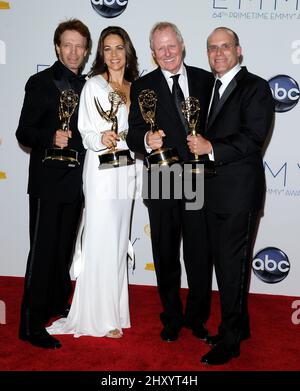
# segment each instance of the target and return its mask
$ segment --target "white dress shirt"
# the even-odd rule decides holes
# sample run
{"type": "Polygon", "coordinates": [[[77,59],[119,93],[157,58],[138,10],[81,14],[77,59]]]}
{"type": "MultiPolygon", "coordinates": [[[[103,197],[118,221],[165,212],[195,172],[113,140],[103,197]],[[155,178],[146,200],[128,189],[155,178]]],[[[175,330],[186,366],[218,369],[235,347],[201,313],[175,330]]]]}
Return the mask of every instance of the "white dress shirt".
{"type": "MultiPolygon", "coordinates": [[[[241,65],[239,63],[229,71],[219,78],[218,75],[217,75],[211,97],[208,114],[209,113],[211,106],[214,94],[214,92],[216,81],[218,78],[220,80],[222,84],[219,89],[219,97],[221,98],[223,94],[227,87],[235,76],[241,69],[241,65]]],[[[208,155],[210,160],[214,161],[214,153],[212,148],[212,152],[208,155]]]]}

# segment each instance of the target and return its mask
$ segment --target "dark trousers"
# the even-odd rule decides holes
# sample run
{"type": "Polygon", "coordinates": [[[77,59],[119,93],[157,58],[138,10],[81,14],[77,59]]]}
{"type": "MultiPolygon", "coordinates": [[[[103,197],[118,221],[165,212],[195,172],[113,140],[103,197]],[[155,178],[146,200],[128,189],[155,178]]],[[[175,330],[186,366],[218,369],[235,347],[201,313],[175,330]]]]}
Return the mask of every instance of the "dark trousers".
{"type": "Polygon", "coordinates": [[[219,333],[223,335],[225,343],[230,348],[239,345],[241,333],[250,334],[250,330],[248,308],[248,293],[252,254],[253,245],[256,232],[258,217],[258,212],[244,212],[232,214],[226,214],[207,212],[208,226],[209,234],[213,255],[216,275],[220,297],[221,307],[221,323],[219,327],[219,333]]]}
{"type": "Polygon", "coordinates": [[[35,333],[44,328],[50,317],[61,313],[66,307],[72,290],[72,286],[69,272],[71,264],[74,244],[76,237],[76,233],[81,212],[82,200],[79,199],[71,203],[61,203],[49,200],[43,200],[30,196],[29,202],[30,212],[30,249],[27,264],[24,288],[24,292],[21,309],[20,334],[29,335],[35,333]]]}
{"type": "Polygon", "coordinates": [[[207,235],[204,210],[187,211],[183,200],[148,200],[147,203],[151,229],[152,249],[159,293],[163,309],[161,320],[164,325],[168,325],[176,329],[180,329],[184,323],[193,328],[205,323],[209,316],[210,310],[211,286],[211,277],[212,271],[208,256],[207,235]],[[181,278],[180,249],[181,237],[183,241],[183,256],[189,289],[185,308],[184,310],[180,296],[181,278]]]}

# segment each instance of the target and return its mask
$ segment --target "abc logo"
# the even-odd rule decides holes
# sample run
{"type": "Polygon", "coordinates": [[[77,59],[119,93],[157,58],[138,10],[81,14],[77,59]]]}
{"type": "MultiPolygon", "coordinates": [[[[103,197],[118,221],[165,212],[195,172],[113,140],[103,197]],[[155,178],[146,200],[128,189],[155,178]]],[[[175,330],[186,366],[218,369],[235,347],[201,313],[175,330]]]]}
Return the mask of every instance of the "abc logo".
{"type": "Polygon", "coordinates": [[[299,100],[300,93],[298,84],[295,80],[290,77],[286,75],[279,75],[274,77],[269,80],[269,85],[271,89],[275,103],[275,112],[285,112],[290,110],[295,107],[299,100]]]}
{"type": "Polygon", "coordinates": [[[283,280],[288,275],[290,268],[290,264],[287,256],[284,252],[277,248],[273,247],[267,247],[256,254],[252,263],[252,268],[254,273],[258,278],[267,283],[277,283],[283,280]]]}
{"type": "Polygon", "coordinates": [[[97,13],[106,18],[113,18],[118,16],[125,10],[127,6],[128,0],[91,0],[91,3],[93,8],[97,13]]]}

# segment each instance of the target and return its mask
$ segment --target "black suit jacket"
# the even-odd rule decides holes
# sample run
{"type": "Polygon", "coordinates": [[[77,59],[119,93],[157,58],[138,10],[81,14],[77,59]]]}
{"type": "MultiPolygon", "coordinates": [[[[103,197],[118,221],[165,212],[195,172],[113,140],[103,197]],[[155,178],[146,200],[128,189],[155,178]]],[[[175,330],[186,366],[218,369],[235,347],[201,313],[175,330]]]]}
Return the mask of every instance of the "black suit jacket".
{"type": "MultiPolygon", "coordinates": [[[[158,128],[163,130],[166,135],[163,140],[163,147],[176,147],[182,160],[188,160],[194,157],[189,152],[187,145],[187,129],[185,129],[176,110],[170,90],[166,80],[159,67],[157,69],[142,77],[134,82],[131,87],[131,103],[129,117],[129,131],[127,137],[127,144],[132,151],[147,154],[144,144],[144,139],[145,135],[149,130],[149,126],[143,119],[138,103],[138,97],[141,91],[145,89],[149,89],[154,90],[157,95],[156,123],[158,128]]],[[[203,133],[205,127],[205,123],[213,81],[213,77],[211,73],[201,69],[185,65],[187,72],[189,95],[199,99],[201,107],[198,124],[198,132],[203,133]]]]}
{"type": "Polygon", "coordinates": [[[80,168],[58,168],[46,167],[42,162],[47,148],[53,147],[53,137],[57,129],[61,128],[59,117],[59,104],[60,92],[54,81],[66,81],[79,95],[84,84],[84,80],[78,80],[74,79],[75,74],[65,67],[61,62],[57,61],[49,68],[30,77],[25,87],[25,97],[18,127],[16,132],[16,136],[20,144],[31,148],[29,170],[28,193],[33,196],[44,199],[51,199],[66,202],[71,202],[81,195],[82,189],[82,170],[84,155],[84,148],[82,144],[81,136],[77,128],[78,110],[78,106],[71,118],[70,125],[70,129],[72,132],[72,137],[69,141],[69,147],[79,152],[80,168]]]}
{"type": "Polygon", "coordinates": [[[262,207],[265,191],[265,178],[262,157],[262,148],[272,124],[274,112],[274,103],[270,88],[267,81],[247,71],[246,66],[242,68],[227,87],[222,96],[216,109],[207,123],[205,136],[212,143],[217,173],[216,177],[208,178],[205,183],[205,202],[207,207],[216,212],[225,213],[258,210],[262,207]]]}

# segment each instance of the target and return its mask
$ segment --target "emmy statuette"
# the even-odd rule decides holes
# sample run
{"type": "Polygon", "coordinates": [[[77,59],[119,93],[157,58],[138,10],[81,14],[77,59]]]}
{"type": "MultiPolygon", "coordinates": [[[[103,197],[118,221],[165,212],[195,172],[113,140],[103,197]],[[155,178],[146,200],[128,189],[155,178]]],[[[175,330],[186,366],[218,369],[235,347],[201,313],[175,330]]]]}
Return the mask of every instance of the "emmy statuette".
{"type": "MultiPolygon", "coordinates": [[[[44,164],[50,167],[54,167],[71,168],[77,167],[81,164],[78,160],[78,152],[75,150],[67,147],[63,148],[54,147],[47,149],[43,161],[44,164]]],[[[61,129],[67,133],[70,129],[70,120],[78,104],[79,100],[79,96],[72,89],[68,89],[63,91],[60,96],[59,113],[59,118],[61,122],[61,129]]]]}
{"type": "MultiPolygon", "coordinates": [[[[126,97],[118,91],[113,91],[109,93],[108,98],[111,105],[110,110],[105,111],[102,107],[98,99],[99,98],[94,97],[94,102],[97,110],[101,117],[108,122],[111,123],[111,130],[118,134],[118,125],[117,114],[119,106],[126,103],[126,97]]],[[[100,164],[99,165],[99,169],[116,168],[118,167],[131,165],[135,163],[134,159],[131,157],[129,149],[119,149],[113,146],[106,152],[98,156],[100,164]]],[[[125,132],[121,132],[120,137],[124,139],[126,138],[125,132]]]]}
{"type": "MultiPolygon", "coordinates": [[[[150,125],[150,132],[156,132],[157,128],[155,121],[156,110],[157,96],[153,90],[147,89],[146,90],[142,90],[138,98],[139,105],[142,116],[146,123],[150,125]]],[[[150,153],[145,159],[147,163],[147,168],[150,169],[152,165],[169,166],[175,163],[180,161],[176,148],[159,148],[150,153]]]]}
{"type": "MultiPolygon", "coordinates": [[[[193,136],[197,136],[196,125],[197,125],[200,109],[200,104],[198,99],[194,97],[187,97],[182,103],[182,112],[188,124],[189,128],[189,134],[193,136]]],[[[204,173],[205,176],[211,176],[215,175],[215,171],[214,162],[209,160],[208,155],[199,155],[195,154],[193,159],[187,162],[192,165],[192,173],[197,174],[204,173]],[[204,165],[202,170],[201,165],[204,165]]]]}

